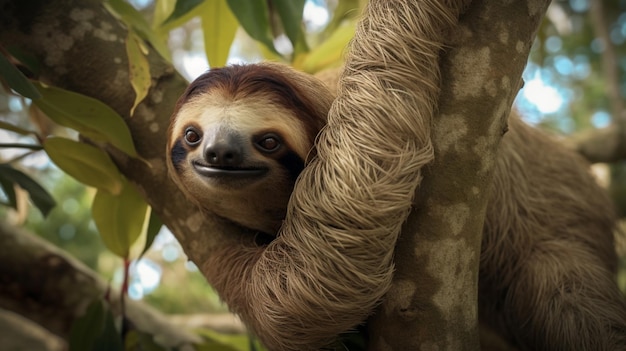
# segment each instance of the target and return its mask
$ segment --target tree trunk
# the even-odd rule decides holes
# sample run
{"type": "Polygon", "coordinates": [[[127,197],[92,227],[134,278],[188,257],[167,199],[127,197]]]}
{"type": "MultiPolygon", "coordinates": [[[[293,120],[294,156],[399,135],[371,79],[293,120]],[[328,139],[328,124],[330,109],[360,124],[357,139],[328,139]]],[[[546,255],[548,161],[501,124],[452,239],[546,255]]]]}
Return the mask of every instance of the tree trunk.
{"type": "Polygon", "coordinates": [[[429,165],[423,181],[416,194],[416,203],[398,241],[395,254],[396,270],[393,285],[378,311],[371,321],[372,350],[403,350],[424,348],[430,350],[478,350],[477,282],[483,225],[498,143],[507,129],[507,121],[513,100],[523,84],[521,77],[537,29],[550,1],[519,1],[509,2],[478,0],[471,3],[450,35],[441,58],[442,89],[439,98],[439,114],[435,116],[432,136],[435,153],[434,162],[429,165]]]}

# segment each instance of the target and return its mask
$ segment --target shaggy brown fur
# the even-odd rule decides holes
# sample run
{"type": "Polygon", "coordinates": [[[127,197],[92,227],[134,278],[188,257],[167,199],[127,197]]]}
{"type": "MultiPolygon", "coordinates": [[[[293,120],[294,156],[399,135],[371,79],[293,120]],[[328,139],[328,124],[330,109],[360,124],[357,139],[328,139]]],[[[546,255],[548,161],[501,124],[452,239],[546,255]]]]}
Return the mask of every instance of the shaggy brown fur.
{"type": "MultiPolygon", "coordinates": [[[[510,130],[503,138],[496,166],[493,192],[489,204],[483,239],[480,274],[480,314],[482,322],[495,329],[522,350],[618,350],[626,348],[626,305],[614,281],[616,262],[613,240],[614,218],[610,201],[588,172],[588,165],[578,156],[539,132],[527,126],[516,117],[511,117],[510,130]]],[[[254,265],[265,248],[249,243],[236,250],[228,246],[208,263],[213,269],[212,282],[235,311],[243,313],[252,306],[238,291],[238,284],[246,284],[246,277],[253,275],[254,265]],[[231,268],[223,269],[226,261],[231,268]],[[232,280],[237,276],[244,280],[232,280]]],[[[306,132],[302,130],[299,138],[311,140],[316,131],[306,132]]],[[[231,67],[233,76],[243,68],[231,67]]],[[[260,215],[254,219],[261,222],[266,218],[260,215]]],[[[326,91],[315,91],[318,95],[330,93],[326,91]]],[[[326,114],[320,113],[317,117],[323,120],[326,114]]],[[[284,202],[276,205],[286,207],[288,203],[284,202]]]]}
{"type": "Polygon", "coordinates": [[[480,314],[483,320],[506,335],[523,350],[626,350],[626,303],[615,282],[616,260],[613,233],[615,220],[611,202],[589,173],[588,166],[579,156],[513,117],[510,121],[510,131],[503,138],[497,161],[493,190],[488,206],[482,245],[479,285],[480,314]]]}
{"type": "MultiPolygon", "coordinates": [[[[455,1],[445,6],[438,2],[416,2],[411,0],[369,1],[368,15],[359,24],[351,50],[354,56],[346,60],[346,71],[351,72],[343,78],[342,91],[333,102],[325,129],[318,135],[317,155],[299,176],[279,235],[265,248],[256,248],[249,242],[239,245],[224,243],[222,250],[211,247],[212,259],[199,263],[207,278],[260,339],[272,350],[306,350],[317,349],[366,319],[388,291],[393,277],[393,252],[397,237],[410,211],[415,190],[421,180],[421,170],[433,157],[430,135],[431,120],[439,91],[439,73],[436,69],[444,37],[456,23],[465,1],[455,1]]],[[[295,145],[307,138],[283,132],[279,127],[285,122],[301,121],[298,112],[262,98],[252,99],[254,108],[241,101],[225,106],[223,98],[207,101],[205,113],[193,108],[191,118],[183,111],[187,108],[183,97],[182,106],[173,119],[174,126],[179,119],[196,123],[191,132],[185,142],[191,149],[171,140],[183,138],[185,129],[171,128],[176,134],[170,138],[168,155],[177,165],[168,164],[182,186],[193,185],[186,190],[190,196],[203,197],[202,190],[208,188],[196,179],[191,183],[183,179],[191,169],[205,175],[226,173],[231,165],[214,171],[207,166],[211,157],[200,160],[197,146],[207,140],[198,138],[193,130],[206,126],[209,140],[235,140],[244,157],[230,157],[239,166],[242,159],[245,167],[232,174],[258,174],[257,183],[251,178],[237,186],[226,177],[220,178],[229,188],[240,192],[233,198],[224,193],[208,198],[210,202],[233,204],[239,199],[245,212],[258,206],[250,205],[256,200],[270,200],[260,204],[272,206],[280,203],[280,196],[259,197],[253,190],[250,200],[242,196],[246,188],[265,182],[280,184],[280,178],[262,177],[262,169],[279,174],[292,174],[298,159],[290,157],[290,162],[246,151],[259,151],[257,138],[245,138],[246,133],[236,129],[224,134],[200,122],[216,117],[226,125],[236,117],[247,126],[244,130],[251,131],[249,122],[258,118],[266,122],[270,116],[280,116],[275,132],[287,141],[287,154],[301,155],[295,145]]],[[[317,100],[332,97],[323,89],[315,89],[316,81],[299,73],[287,74],[305,97],[317,100]]],[[[227,213],[217,206],[213,211],[242,224],[246,220],[266,220],[262,213],[255,217],[238,211],[227,213]]],[[[279,195],[289,190],[289,183],[285,181],[286,188],[273,188],[279,195]]],[[[194,107],[200,106],[202,96],[212,97],[216,92],[198,96],[194,107]]],[[[294,86],[283,79],[281,85],[294,86]]],[[[267,95],[261,88],[258,94],[267,95]]]]}
{"type": "MultiPolygon", "coordinates": [[[[443,35],[459,13],[436,4],[426,10],[413,2],[372,1],[384,18],[361,23],[356,35],[374,34],[356,40],[347,66],[351,73],[329,114],[346,118],[327,121],[332,126],[320,134],[317,159],[303,173],[300,180],[315,196],[294,192],[291,209],[280,235],[267,246],[257,246],[250,237],[238,245],[224,244],[203,266],[208,278],[231,307],[271,349],[306,350],[321,346],[335,335],[364,320],[388,288],[392,272],[393,244],[409,208],[421,167],[432,158],[429,128],[438,90],[437,61],[443,35]],[[344,150],[331,147],[343,144],[344,150]]],[[[609,202],[577,157],[513,118],[510,131],[503,139],[485,229],[480,281],[480,317],[523,350],[624,350],[626,307],[612,279],[615,266],[611,232],[613,225],[609,202]]],[[[256,108],[243,109],[229,117],[242,119],[267,118],[268,114],[254,111],[276,111],[276,116],[300,119],[300,114],[285,104],[261,97],[274,94],[275,85],[269,85],[249,94],[256,108]]],[[[310,77],[278,70],[274,73],[284,87],[295,83],[296,101],[333,98],[310,77]]],[[[250,228],[265,228],[263,214],[227,212],[215,206],[230,200],[225,192],[218,198],[206,198],[199,181],[187,190],[189,196],[216,204],[212,209],[239,223],[259,221],[250,228]]],[[[173,127],[168,146],[168,167],[183,188],[191,184],[180,176],[191,150],[174,147],[185,129],[173,127]]],[[[196,108],[205,104],[209,114],[187,119],[198,122],[219,114],[215,107],[213,85],[207,84],[195,104],[196,108]]],[[[250,193],[242,208],[285,207],[285,197],[269,198],[250,193]],[[250,202],[262,202],[252,207],[250,202]]],[[[279,135],[290,140],[289,149],[302,157],[295,143],[312,138],[304,127],[294,135],[279,135]]],[[[292,183],[264,177],[274,182],[274,190],[281,194],[291,191],[292,183]]],[[[254,158],[284,175],[284,164],[269,158],[254,158]]],[[[219,98],[219,109],[234,107],[219,98]]],[[[183,114],[183,107],[173,118],[174,125],[183,114]]],[[[188,103],[183,95],[181,107],[188,103]]],[[[323,122],[324,111],[317,116],[323,122]]]]}
{"type": "MultiPolygon", "coordinates": [[[[582,157],[538,130],[530,127],[513,114],[509,120],[509,130],[501,142],[494,175],[494,184],[487,211],[483,237],[479,278],[479,313],[482,324],[498,333],[518,350],[626,350],[626,302],[615,281],[617,262],[614,241],[616,219],[612,204],[605,191],[600,188],[589,172],[589,165],[582,157]]],[[[338,72],[331,70],[318,75],[330,89],[332,93],[336,93],[338,72]]]]}
{"type": "Polygon", "coordinates": [[[272,234],[276,233],[285,217],[286,205],[297,177],[301,172],[316,135],[323,126],[326,119],[319,117],[326,115],[332,102],[331,95],[313,93],[325,89],[320,82],[312,81],[303,74],[296,75],[284,65],[267,64],[262,66],[240,66],[229,69],[216,69],[206,73],[191,83],[179,100],[169,131],[168,166],[175,182],[203,209],[229,219],[245,227],[272,234]],[[188,135],[198,138],[196,142],[188,142],[188,135]],[[273,146],[272,150],[265,150],[265,145],[273,146]]]}

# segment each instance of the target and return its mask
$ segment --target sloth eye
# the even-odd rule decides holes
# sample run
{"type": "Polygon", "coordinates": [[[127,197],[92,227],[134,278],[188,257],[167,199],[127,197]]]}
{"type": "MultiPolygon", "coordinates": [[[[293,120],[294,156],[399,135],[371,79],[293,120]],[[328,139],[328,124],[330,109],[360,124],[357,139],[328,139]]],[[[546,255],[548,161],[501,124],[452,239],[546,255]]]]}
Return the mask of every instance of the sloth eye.
{"type": "Polygon", "coordinates": [[[264,135],[261,139],[259,139],[256,143],[257,146],[261,151],[266,152],[272,152],[276,151],[280,148],[281,144],[281,142],[278,136],[272,133],[264,135]]]}
{"type": "Polygon", "coordinates": [[[201,140],[201,136],[199,134],[195,129],[191,128],[187,128],[185,132],[184,138],[187,144],[191,146],[195,145],[201,140]]]}

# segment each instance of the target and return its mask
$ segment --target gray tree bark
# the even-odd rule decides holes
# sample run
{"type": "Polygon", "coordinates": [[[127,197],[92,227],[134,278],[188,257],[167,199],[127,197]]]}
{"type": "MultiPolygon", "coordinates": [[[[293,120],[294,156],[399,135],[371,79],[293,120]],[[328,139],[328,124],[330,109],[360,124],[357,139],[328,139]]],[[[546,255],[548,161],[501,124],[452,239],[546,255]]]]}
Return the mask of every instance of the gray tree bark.
{"type": "Polygon", "coordinates": [[[462,15],[458,26],[450,35],[440,63],[442,82],[438,113],[435,117],[432,135],[436,159],[428,167],[423,181],[416,193],[416,203],[398,241],[395,254],[396,270],[393,286],[372,320],[370,328],[373,350],[404,350],[413,349],[440,350],[478,350],[477,284],[483,224],[499,140],[507,129],[507,121],[513,100],[523,84],[521,76],[536,33],[550,1],[498,1],[478,0],[472,2],[462,15]]]}

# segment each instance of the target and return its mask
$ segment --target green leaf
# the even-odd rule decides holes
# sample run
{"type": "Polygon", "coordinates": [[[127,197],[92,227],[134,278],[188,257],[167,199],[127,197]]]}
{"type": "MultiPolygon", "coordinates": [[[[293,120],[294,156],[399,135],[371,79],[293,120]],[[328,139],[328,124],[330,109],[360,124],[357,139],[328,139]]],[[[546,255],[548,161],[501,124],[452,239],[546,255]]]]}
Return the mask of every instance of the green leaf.
{"type": "Polygon", "coordinates": [[[367,2],[361,2],[361,0],[339,0],[334,10],[333,9],[332,17],[321,34],[321,38],[327,38],[336,30],[346,21],[353,21],[359,17],[359,14],[363,13],[361,6],[367,2]]]}
{"type": "Polygon", "coordinates": [[[24,74],[12,64],[5,56],[0,54],[0,76],[7,82],[10,87],[18,93],[25,97],[35,100],[40,98],[41,96],[37,90],[24,74]]]}
{"type": "Polygon", "coordinates": [[[195,350],[198,351],[241,351],[241,350],[215,341],[209,340],[207,340],[200,344],[196,344],[195,346],[195,350]]]}
{"type": "Polygon", "coordinates": [[[149,64],[147,59],[141,49],[141,40],[132,30],[128,32],[128,36],[126,39],[126,48],[129,65],[129,76],[131,85],[136,94],[135,100],[133,106],[131,107],[130,114],[132,116],[137,105],[146,97],[151,86],[151,77],[149,64]]]}
{"type": "Polygon", "coordinates": [[[176,3],[170,0],[155,0],[154,9],[152,19],[152,28],[158,28],[166,20],[173,11],[175,7],[176,3]]]}
{"type": "Polygon", "coordinates": [[[241,25],[251,37],[265,45],[268,49],[274,53],[277,53],[273,43],[273,38],[270,29],[269,11],[265,1],[253,0],[226,0],[231,10],[241,25]]]}
{"type": "MultiPolygon", "coordinates": [[[[178,19],[186,15],[203,2],[203,0],[177,0],[176,5],[171,15],[164,21],[162,25],[165,25],[178,19]]],[[[214,0],[209,0],[212,1],[214,0]]]]}
{"type": "Polygon", "coordinates": [[[226,334],[220,333],[207,329],[199,329],[197,331],[204,340],[201,344],[196,344],[196,351],[212,351],[216,350],[225,351],[249,351],[250,339],[245,334],[226,334]]]}
{"type": "Polygon", "coordinates": [[[239,25],[236,19],[225,0],[214,0],[208,2],[203,5],[204,10],[201,15],[205,49],[206,54],[210,67],[220,67],[226,64],[232,43],[239,25]]]}
{"type": "Polygon", "coordinates": [[[92,302],[88,307],[84,315],[74,320],[70,329],[69,342],[69,351],[79,351],[92,350],[95,343],[98,338],[103,332],[105,323],[105,304],[100,298],[92,302]]]}
{"type": "Polygon", "coordinates": [[[148,206],[140,195],[131,184],[126,181],[123,186],[119,195],[114,195],[106,191],[98,190],[94,198],[92,205],[92,215],[95,223],[100,233],[104,243],[110,251],[123,258],[127,258],[130,253],[130,249],[133,244],[142,234],[147,210],[148,206]]]}
{"type": "Polygon", "coordinates": [[[0,121],[0,129],[8,130],[22,135],[36,134],[35,132],[28,130],[22,128],[6,122],[4,121],[0,121]]]}
{"type": "Polygon", "coordinates": [[[120,115],[107,105],[93,98],[56,87],[45,86],[37,81],[36,86],[43,98],[34,101],[37,107],[55,122],[59,124],[76,130],[85,136],[97,142],[107,142],[133,157],[138,157],[128,127],[120,115]]]}
{"type": "Polygon", "coordinates": [[[115,326],[114,318],[112,313],[110,309],[106,308],[104,312],[104,328],[102,332],[95,341],[95,346],[91,349],[94,351],[124,351],[124,347],[120,333],[115,326]]]}
{"type": "Polygon", "coordinates": [[[6,196],[8,201],[7,205],[15,209],[17,209],[17,199],[14,186],[14,183],[9,181],[5,179],[0,176],[0,186],[4,192],[6,196]]]}
{"type": "Polygon", "coordinates": [[[163,225],[161,220],[152,208],[150,208],[150,215],[148,225],[145,245],[139,257],[140,259],[144,255],[151,246],[155,238],[159,232],[163,225]]]}
{"type": "Polygon", "coordinates": [[[205,1],[204,3],[191,9],[191,10],[180,17],[169,21],[167,23],[163,22],[154,30],[162,35],[166,35],[170,31],[175,28],[179,27],[183,25],[192,19],[192,18],[200,16],[204,14],[203,11],[206,5],[211,3],[205,1]]]}
{"type": "Polygon", "coordinates": [[[31,72],[34,76],[38,76],[41,71],[41,67],[40,63],[35,55],[29,52],[24,50],[20,47],[16,46],[7,46],[6,49],[12,57],[16,59],[19,63],[31,72]]]}
{"type": "Polygon", "coordinates": [[[355,22],[351,22],[350,24],[340,27],[325,41],[319,46],[312,50],[307,54],[299,65],[294,65],[306,72],[311,73],[317,72],[323,69],[337,66],[343,63],[343,59],[346,48],[349,42],[353,38],[355,31],[355,22]]]}
{"type": "Polygon", "coordinates": [[[118,15],[127,26],[134,29],[142,38],[149,42],[158,53],[169,62],[171,62],[171,55],[165,39],[153,30],[142,14],[138,11],[130,4],[123,0],[108,0],[107,7],[113,13],[118,15]]]}
{"type": "Polygon", "coordinates": [[[125,341],[125,349],[128,351],[132,350],[145,351],[165,351],[166,349],[157,344],[154,340],[153,336],[147,333],[142,332],[137,330],[131,330],[126,334],[125,341]]]}
{"type": "Polygon", "coordinates": [[[45,139],[44,148],[51,160],[62,170],[83,184],[107,191],[113,194],[120,194],[123,184],[123,178],[117,167],[105,152],[93,146],[83,143],[64,138],[56,137],[45,139]]]}
{"type": "Polygon", "coordinates": [[[44,217],[45,217],[56,204],[55,200],[52,197],[45,189],[29,176],[7,164],[0,164],[0,179],[2,180],[3,184],[14,183],[18,184],[21,188],[28,192],[32,202],[37,207],[44,217]]]}
{"type": "Polygon", "coordinates": [[[304,39],[302,21],[304,5],[305,5],[306,0],[273,0],[272,3],[278,14],[282,23],[286,35],[291,42],[294,49],[303,44],[304,39]]]}

